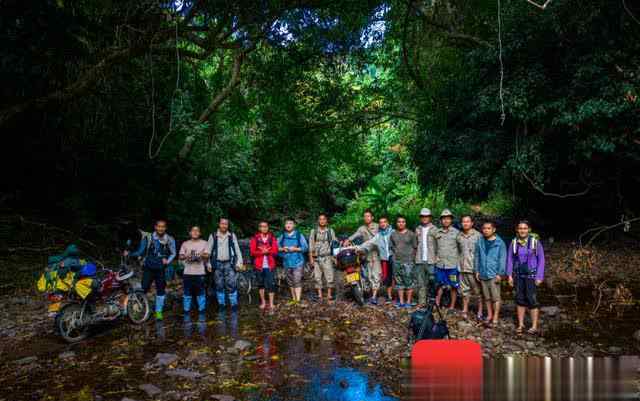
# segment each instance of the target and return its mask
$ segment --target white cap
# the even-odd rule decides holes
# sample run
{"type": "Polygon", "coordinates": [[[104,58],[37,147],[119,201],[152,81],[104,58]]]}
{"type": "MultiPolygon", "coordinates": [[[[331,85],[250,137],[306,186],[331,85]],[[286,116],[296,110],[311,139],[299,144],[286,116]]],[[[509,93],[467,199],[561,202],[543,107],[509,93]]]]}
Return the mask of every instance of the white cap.
{"type": "Polygon", "coordinates": [[[432,216],[430,209],[426,208],[422,208],[420,212],[420,216],[432,216]]]}

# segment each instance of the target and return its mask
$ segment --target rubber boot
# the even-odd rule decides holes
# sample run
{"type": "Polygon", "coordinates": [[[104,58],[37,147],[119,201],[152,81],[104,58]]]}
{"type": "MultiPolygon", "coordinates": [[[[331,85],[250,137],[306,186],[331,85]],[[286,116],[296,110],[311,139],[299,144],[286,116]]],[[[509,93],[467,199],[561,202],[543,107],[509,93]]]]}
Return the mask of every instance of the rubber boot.
{"type": "Polygon", "coordinates": [[[163,319],[163,312],[162,314],[165,299],[165,295],[156,295],[155,304],[155,309],[156,319],[161,320],[163,319]]]}
{"type": "Polygon", "coordinates": [[[220,308],[224,308],[226,305],[225,299],[225,295],[224,291],[220,292],[220,291],[216,293],[217,297],[218,304],[220,308]]]}
{"type": "Polygon", "coordinates": [[[183,296],[183,304],[184,314],[187,315],[188,315],[191,309],[192,298],[189,294],[189,296],[184,295],[186,296],[183,296]]]}
{"type": "Polygon", "coordinates": [[[237,310],[238,306],[238,292],[236,291],[229,293],[229,299],[232,310],[237,310]]]}
{"type": "Polygon", "coordinates": [[[198,309],[200,313],[204,313],[206,309],[206,297],[204,294],[202,295],[197,296],[198,309]]]}

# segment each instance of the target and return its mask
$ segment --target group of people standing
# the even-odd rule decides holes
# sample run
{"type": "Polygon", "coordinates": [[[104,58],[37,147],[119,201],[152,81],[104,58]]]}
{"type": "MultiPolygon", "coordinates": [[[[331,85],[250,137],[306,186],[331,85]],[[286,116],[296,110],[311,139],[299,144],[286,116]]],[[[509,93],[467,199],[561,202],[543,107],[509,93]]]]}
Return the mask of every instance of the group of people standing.
{"type": "MultiPolygon", "coordinates": [[[[439,217],[440,226],[433,225],[431,211],[425,207],[420,213],[420,224],[413,230],[408,229],[405,216],[397,216],[394,229],[387,216],[381,216],[376,223],[372,211],[364,211],[362,225],[344,241],[339,242],[326,214],[319,214],[316,225],[306,238],[298,229],[292,219],[286,219],[283,233],[278,237],[271,231],[268,221],[259,221],[257,233],[251,238],[249,247],[258,283],[261,309],[275,309],[276,275],[277,258],[281,259],[291,294],[290,305],[301,303],[304,265],[308,262],[313,268],[313,283],[319,302],[333,302],[336,279],[339,275],[333,250],[337,246],[354,246],[363,253],[363,279],[370,292],[369,304],[376,306],[380,302],[379,291],[383,286],[386,290],[386,303],[401,308],[425,307],[430,297],[439,307],[448,294],[450,299],[447,309],[454,312],[458,296],[462,298],[462,316],[469,320],[471,298],[478,298],[476,319],[491,327],[499,324],[501,297],[501,281],[506,280],[515,290],[519,334],[525,331],[524,320],[526,309],[530,310],[532,326],[527,331],[535,335],[538,331],[538,304],[536,290],[544,278],[544,253],[541,242],[531,232],[529,221],[518,221],[515,238],[507,245],[496,233],[496,224],[491,221],[483,221],[478,232],[472,216],[466,214],[460,218],[461,229],[454,228],[454,215],[446,208],[439,217]],[[413,299],[417,291],[417,304],[413,299]]],[[[183,281],[184,289],[183,307],[186,315],[190,312],[194,298],[201,313],[206,309],[206,274],[212,275],[218,306],[238,308],[237,272],[244,262],[236,235],[229,230],[229,220],[220,218],[216,232],[210,235],[208,241],[201,239],[200,227],[195,226],[190,229],[190,239],[184,242],[177,253],[175,240],[166,233],[166,221],[156,221],[153,234],[143,238],[138,249],[128,255],[144,258],[142,287],[147,292],[155,282],[156,291],[155,318],[162,319],[165,290],[164,268],[177,256],[184,265],[183,281]]]]}

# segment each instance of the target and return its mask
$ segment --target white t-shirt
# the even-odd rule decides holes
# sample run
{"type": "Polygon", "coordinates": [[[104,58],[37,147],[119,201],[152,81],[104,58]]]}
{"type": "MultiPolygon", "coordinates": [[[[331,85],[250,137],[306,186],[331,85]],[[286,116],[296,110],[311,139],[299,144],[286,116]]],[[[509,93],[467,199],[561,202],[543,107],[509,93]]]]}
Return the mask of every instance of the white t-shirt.
{"type": "Polygon", "coordinates": [[[422,262],[426,263],[428,258],[428,241],[427,243],[429,228],[430,230],[431,226],[426,226],[428,227],[422,227],[421,234],[422,257],[422,262]]]}

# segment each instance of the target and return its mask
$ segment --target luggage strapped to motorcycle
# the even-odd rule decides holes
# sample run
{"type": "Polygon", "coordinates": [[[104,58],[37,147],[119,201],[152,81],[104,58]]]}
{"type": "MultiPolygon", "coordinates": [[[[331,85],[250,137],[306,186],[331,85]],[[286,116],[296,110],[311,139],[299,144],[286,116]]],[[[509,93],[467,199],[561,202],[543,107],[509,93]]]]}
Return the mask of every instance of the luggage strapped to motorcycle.
{"type": "MultiPolygon", "coordinates": [[[[433,303],[431,305],[431,302],[427,308],[428,310],[429,308],[432,312],[434,308],[437,310],[437,313],[440,320],[438,321],[444,321],[446,322],[442,315],[440,308],[437,304],[433,303]]],[[[428,321],[428,319],[423,319],[421,326],[419,330],[417,338],[421,340],[425,332],[428,321]]],[[[448,329],[447,331],[447,337],[449,340],[451,339],[450,334],[448,329]]],[[[437,322],[434,322],[434,326],[435,324],[437,322]]]]}

